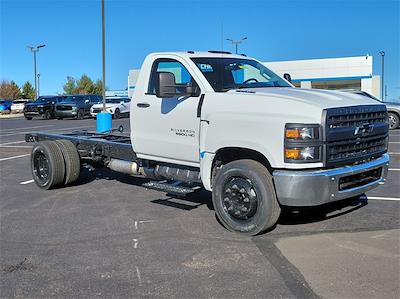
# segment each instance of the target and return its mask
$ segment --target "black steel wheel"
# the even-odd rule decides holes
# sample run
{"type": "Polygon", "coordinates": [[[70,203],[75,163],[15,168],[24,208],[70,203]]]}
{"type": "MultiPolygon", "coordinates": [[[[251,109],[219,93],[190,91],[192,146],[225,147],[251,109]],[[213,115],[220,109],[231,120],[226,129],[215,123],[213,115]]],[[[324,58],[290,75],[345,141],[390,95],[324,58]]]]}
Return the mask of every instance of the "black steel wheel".
{"type": "Polygon", "coordinates": [[[213,185],[213,202],[217,217],[226,228],[232,231],[249,235],[256,235],[274,226],[278,220],[281,210],[275,194],[275,189],[273,184],[272,177],[266,168],[259,162],[252,160],[237,160],[224,165],[218,172],[213,185]]]}
{"type": "Polygon", "coordinates": [[[77,113],[77,119],[81,120],[84,119],[85,114],[83,109],[79,109],[77,113]]]}
{"type": "Polygon", "coordinates": [[[31,157],[31,166],[33,178],[35,182],[40,188],[45,189],[49,189],[57,186],[63,183],[65,174],[65,165],[62,153],[57,145],[54,141],[44,141],[42,142],[36,143],[32,150],[31,157]]]}
{"type": "Polygon", "coordinates": [[[64,159],[65,165],[65,173],[64,184],[66,185],[74,183],[79,177],[80,173],[80,157],[77,150],[75,146],[71,141],[67,140],[56,140],[55,142],[61,151],[64,159]]]}
{"type": "Polygon", "coordinates": [[[399,127],[399,116],[396,114],[392,112],[388,112],[389,124],[389,129],[391,129],[391,130],[395,129],[399,127]]]}
{"type": "Polygon", "coordinates": [[[52,118],[51,112],[48,110],[46,110],[43,115],[43,118],[47,120],[52,118]]]}
{"type": "Polygon", "coordinates": [[[114,112],[113,118],[115,119],[119,119],[120,117],[120,112],[119,108],[116,108],[114,112]]]}

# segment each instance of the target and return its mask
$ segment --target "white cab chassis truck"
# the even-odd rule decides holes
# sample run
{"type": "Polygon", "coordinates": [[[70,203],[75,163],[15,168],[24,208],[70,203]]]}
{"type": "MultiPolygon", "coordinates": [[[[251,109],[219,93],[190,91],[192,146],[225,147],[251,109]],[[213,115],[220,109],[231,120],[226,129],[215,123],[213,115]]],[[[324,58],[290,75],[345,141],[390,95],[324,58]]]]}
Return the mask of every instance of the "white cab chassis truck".
{"type": "Polygon", "coordinates": [[[38,186],[45,189],[71,184],[78,179],[81,163],[86,160],[98,162],[115,171],[151,179],[145,186],[173,193],[187,193],[201,186],[212,192],[212,200],[216,214],[222,224],[229,230],[254,236],[276,225],[282,206],[316,206],[360,195],[384,183],[388,170],[389,158],[387,153],[388,135],[388,119],[386,107],[361,95],[335,91],[295,88],[290,82],[275,74],[254,58],[217,51],[190,52],[156,53],[147,55],[140,72],[130,108],[131,137],[113,131],[102,134],[87,131],[62,134],[34,133],[26,135],[26,142],[35,142],[31,156],[33,178],[38,186]]]}

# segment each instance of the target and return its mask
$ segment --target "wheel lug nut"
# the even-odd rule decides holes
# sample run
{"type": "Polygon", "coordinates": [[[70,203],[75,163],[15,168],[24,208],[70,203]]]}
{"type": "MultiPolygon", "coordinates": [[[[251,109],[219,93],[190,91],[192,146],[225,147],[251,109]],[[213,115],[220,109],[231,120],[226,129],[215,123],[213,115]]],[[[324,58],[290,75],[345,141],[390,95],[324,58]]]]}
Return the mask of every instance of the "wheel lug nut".
{"type": "Polygon", "coordinates": [[[229,198],[227,196],[225,199],[224,197],[224,202],[229,202],[229,198]]]}
{"type": "Polygon", "coordinates": [[[248,201],[249,203],[249,197],[248,199],[247,197],[242,200],[247,203],[248,201]]]}
{"type": "Polygon", "coordinates": [[[224,191],[229,194],[232,192],[230,188],[229,188],[224,191]]]}
{"type": "Polygon", "coordinates": [[[234,214],[238,216],[239,214],[240,216],[240,211],[236,211],[234,214]]]}
{"type": "Polygon", "coordinates": [[[241,211],[243,212],[247,212],[249,210],[245,207],[242,207],[241,211]]]}
{"type": "Polygon", "coordinates": [[[243,194],[244,192],[245,194],[245,189],[243,188],[241,188],[239,192],[243,194]]]}
{"type": "Polygon", "coordinates": [[[232,186],[232,189],[237,190],[239,189],[237,185],[236,184],[232,186]]]}
{"type": "Polygon", "coordinates": [[[228,211],[232,211],[233,209],[233,207],[231,205],[228,209],[228,211]]]}

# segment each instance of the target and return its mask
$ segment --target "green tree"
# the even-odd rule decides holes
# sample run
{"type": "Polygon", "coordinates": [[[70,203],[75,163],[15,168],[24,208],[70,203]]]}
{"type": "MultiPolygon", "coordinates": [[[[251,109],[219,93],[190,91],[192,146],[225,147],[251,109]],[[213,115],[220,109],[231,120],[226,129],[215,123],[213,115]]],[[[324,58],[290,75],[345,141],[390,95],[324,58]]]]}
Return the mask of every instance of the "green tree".
{"type": "Polygon", "coordinates": [[[101,95],[102,93],[102,82],[101,80],[97,80],[94,82],[90,77],[85,74],[84,74],[77,80],[72,77],[67,77],[67,81],[65,85],[63,87],[65,95],[66,94],[94,94],[101,95]]]}
{"type": "Polygon", "coordinates": [[[22,92],[21,96],[26,99],[35,99],[35,91],[32,85],[29,81],[26,81],[23,86],[22,88],[22,92]]]}
{"type": "Polygon", "coordinates": [[[93,94],[94,90],[94,84],[92,80],[85,74],[83,74],[79,80],[77,82],[77,93],[82,94],[93,94]]]}
{"type": "Polygon", "coordinates": [[[102,80],[98,80],[100,79],[96,80],[95,84],[94,85],[94,94],[101,95],[102,95],[103,90],[102,85],[102,80]]]}
{"type": "Polygon", "coordinates": [[[14,81],[8,81],[4,80],[0,82],[0,98],[5,99],[14,100],[20,98],[21,94],[20,88],[18,86],[14,81]]]}
{"type": "Polygon", "coordinates": [[[68,76],[67,78],[67,82],[63,87],[65,94],[74,94],[76,89],[76,80],[72,77],[68,76]]]}

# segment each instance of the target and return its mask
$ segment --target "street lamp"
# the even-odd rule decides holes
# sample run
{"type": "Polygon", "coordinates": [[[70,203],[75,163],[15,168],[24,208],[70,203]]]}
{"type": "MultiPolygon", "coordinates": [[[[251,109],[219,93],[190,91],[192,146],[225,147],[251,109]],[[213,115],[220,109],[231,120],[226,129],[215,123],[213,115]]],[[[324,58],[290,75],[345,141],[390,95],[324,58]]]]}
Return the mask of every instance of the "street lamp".
{"type": "Polygon", "coordinates": [[[106,64],[105,57],[105,15],[104,0],[101,1],[102,17],[102,86],[103,106],[103,112],[106,112],[106,108],[105,91],[106,72],[105,65],[106,64]]]}
{"type": "Polygon", "coordinates": [[[238,45],[242,43],[245,40],[247,40],[247,37],[243,37],[245,38],[241,38],[240,40],[235,40],[227,38],[226,40],[230,41],[234,46],[235,44],[235,53],[238,54],[238,45]]]}
{"type": "Polygon", "coordinates": [[[382,60],[381,64],[382,68],[381,77],[381,98],[383,102],[384,98],[384,59],[385,53],[384,51],[380,51],[379,53],[381,56],[382,60]]]}
{"type": "Polygon", "coordinates": [[[46,45],[42,44],[44,45],[32,46],[27,46],[31,51],[33,53],[34,65],[34,77],[35,95],[35,100],[36,100],[38,96],[37,81],[37,75],[36,58],[36,54],[39,50],[39,48],[42,48],[46,46],[46,45]]]}
{"type": "Polygon", "coordinates": [[[40,73],[38,73],[37,76],[37,97],[41,96],[40,95],[40,73]]]}

